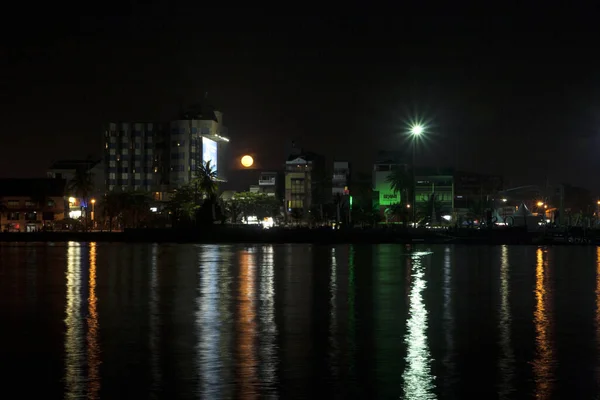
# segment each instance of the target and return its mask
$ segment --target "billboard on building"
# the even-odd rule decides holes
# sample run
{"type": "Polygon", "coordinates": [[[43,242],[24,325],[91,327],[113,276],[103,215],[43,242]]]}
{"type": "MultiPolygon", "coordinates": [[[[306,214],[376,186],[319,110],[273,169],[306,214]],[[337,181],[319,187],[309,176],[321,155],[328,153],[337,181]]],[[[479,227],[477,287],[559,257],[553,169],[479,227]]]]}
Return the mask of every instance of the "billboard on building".
{"type": "Polygon", "coordinates": [[[212,167],[213,171],[217,171],[217,143],[214,141],[205,137],[202,137],[202,159],[203,163],[207,163],[209,160],[212,167]]]}
{"type": "Polygon", "coordinates": [[[400,203],[401,198],[400,197],[400,193],[396,193],[386,188],[384,190],[380,190],[379,193],[379,204],[382,206],[387,206],[400,203]]]}
{"type": "Polygon", "coordinates": [[[393,204],[398,204],[401,200],[401,195],[399,192],[395,192],[391,189],[390,184],[387,180],[390,172],[376,172],[374,178],[374,190],[379,193],[379,206],[389,206],[393,204]]]}

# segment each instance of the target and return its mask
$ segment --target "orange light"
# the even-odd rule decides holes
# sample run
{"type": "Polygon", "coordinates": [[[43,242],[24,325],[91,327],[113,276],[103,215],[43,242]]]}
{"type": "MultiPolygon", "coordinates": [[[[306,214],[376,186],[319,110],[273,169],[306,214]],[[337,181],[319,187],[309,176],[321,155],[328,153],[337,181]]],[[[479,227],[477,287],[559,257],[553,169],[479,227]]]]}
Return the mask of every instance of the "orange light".
{"type": "Polygon", "coordinates": [[[544,205],[545,204],[541,201],[539,201],[538,203],[537,201],[537,206],[540,207],[544,205]]]}
{"type": "Polygon", "coordinates": [[[246,168],[248,168],[252,166],[254,162],[253,158],[249,155],[244,155],[241,159],[241,164],[246,168]]]}

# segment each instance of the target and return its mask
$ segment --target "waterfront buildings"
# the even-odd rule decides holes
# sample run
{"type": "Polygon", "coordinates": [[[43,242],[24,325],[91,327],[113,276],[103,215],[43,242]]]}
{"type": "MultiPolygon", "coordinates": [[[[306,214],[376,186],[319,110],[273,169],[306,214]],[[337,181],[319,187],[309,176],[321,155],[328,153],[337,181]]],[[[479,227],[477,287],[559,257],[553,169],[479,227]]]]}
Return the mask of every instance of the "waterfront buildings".
{"type": "Polygon", "coordinates": [[[258,181],[258,191],[267,195],[275,197],[280,200],[283,198],[283,175],[281,172],[269,171],[264,171],[260,173],[258,181]]]}
{"type": "Polygon", "coordinates": [[[65,203],[64,199],[66,183],[65,179],[43,178],[37,179],[0,179],[0,228],[6,232],[31,232],[46,229],[53,229],[56,222],[65,219],[65,203]]]}
{"type": "Polygon", "coordinates": [[[402,193],[392,190],[389,178],[395,169],[403,169],[408,175],[410,172],[409,166],[403,161],[401,153],[397,152],[379,152],[377,160],[374,164],[372,178],[372,183],[374,198],[374,205],[379,208],[381,215],[384,215],[386,209],[393,205],[401,203],[401,197],[402,193]]]}
{"type": "Polygon", "coordinates": [[[105,133],[104,154],[106,191],[147,191],[153,193],[155,200],[164,200],[167,192],[191,181],[201,164],[209,161],[219,180],[224,181],[228,139],[227,130],[223,124],[223,114],[209,107],[196,106],[182,113],[177,119],[167,122],[132,122],[109,123],[105,133]]]}
{"type": "Polygon", "coordinates": [[[422,213],[426,212],[431,219],[436,222],[438,217],[450,221],[454,208],[454,171],[449,168],[426,168],[422,167],[415,169],[415,205],[418,211],[422,213]]]}
{"type": "Polygon", "coordinates": [[[285,202],[288,214],[297,217],[307,217],[313,205],[320,205],[324,203],[325,198],[324,187],[329,184],[326,183],[324,157],[311,152],[295,151],[288,158],[285,165],[285,202]]]}

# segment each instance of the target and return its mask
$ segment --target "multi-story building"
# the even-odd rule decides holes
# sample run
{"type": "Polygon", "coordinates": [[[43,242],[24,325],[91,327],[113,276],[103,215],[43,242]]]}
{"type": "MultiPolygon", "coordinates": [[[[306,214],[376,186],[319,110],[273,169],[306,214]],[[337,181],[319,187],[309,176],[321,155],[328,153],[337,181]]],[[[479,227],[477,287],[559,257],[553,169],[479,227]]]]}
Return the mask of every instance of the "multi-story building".
{"type": "Polygon", "coordinates": [[[435,211],[435,215],[440,214],[448,220],[451,218],[454,207],[454,170],[447,168],[415,168],[415,198],[417,210],[427,210],[426,204],[433,200],[435,205],[441,209],[435,211]]]}
{"type": "Polygon", "coordinates": [[[53,229],[55,222],[65,218],[65,203],[64,199],[66,183],[65,179],[45,179],[0,179],[0,226],[3,232],[31,232],[46,229],[53,229]]]}
{"type": "Polygon", "coordinates": [[[325,195],[323,189],[325,184],[324,179],[324,160],[322,156],[308,152],[296,152],[289,156],[285,168],[285,201],[288,213],[301,213],[306,218],[312,206],[323,203],[325,195]]]}
{"type": "Polygon", "coordinates": [[[161,140],[164,133],[160,124],[154,123],[133,123],[124,122],[120,123],[110,123],[105,134],[105,143],[104,160],[107,191],[127,191],[132,190],[157,191],[160,184],[167,183],[164,174],[164,165],[160,165],[158,157],[159,149],[157,145],[161,140]]]}
{"type": "Polygon", "coordinates": [[[454,206],[457,212],[462,213],[468,212],[477,203],[489,200],[497,196],[503,189],[503,179],[501,176],[480,174],[461,171],[455,172],[455,197],[454,206]]]}
{"type": "Polygon", "coordinates": [[[227,131],[222,122],[223,114],[210,108],[194,107],[180,115],[179,119],[164,123],[110,123],[105,134],[106,138],[105,144],[106,186],[107,191],[117,190],[121,191],[138,190],[153,192],[156,200],[163,200],[166,192],[181,185],[189,183],[202,163],[210,162],[217,175],[219,180],[225,181],[225,171],[226,145],[229,141],[227,131]]]}
{"type": "Polygon", "coordinates": [[[172,185],[177,186],[188,183],[194,177],[198,167],[202,164],[210,161],[211,166],[216,172],[219,180],[225,181],[225,156],[228,141],[227,131],[222,122],[223,116],[221,112],[206,108],[197,107],[183,114],[180,120],[170,121],[170,181],[172,185]]]}
{"type": "Polygon", "coordinates": [[[348,196],[350,193],[349,185],[350,187],[350,166],[349,162],[345,161],[334,161],[333,165],[332,186],[332,195],[335,196],[339,195],[342,196],[348,196]]]}
{"type": "Polygon", "coordinates": [[[409,167],[402,159],[401,153],[397,152],[379,152],[377,161],[374,165],[372,181],[374,198],[374,202],[380,209],[382,215],[389,206],[401,203],[401,193],[394,191],[388,179],[395,169],[404,169],[408,174],[409,167]]]}
{"type": "Polygon", "coordinates": [[[264,171],[260,173],[258,181],[259,192],[275,197],[280,200],[283,198],[282,188],[283,188],[282,182],[283,174],[279,172],[268,171],[264,171]]]}

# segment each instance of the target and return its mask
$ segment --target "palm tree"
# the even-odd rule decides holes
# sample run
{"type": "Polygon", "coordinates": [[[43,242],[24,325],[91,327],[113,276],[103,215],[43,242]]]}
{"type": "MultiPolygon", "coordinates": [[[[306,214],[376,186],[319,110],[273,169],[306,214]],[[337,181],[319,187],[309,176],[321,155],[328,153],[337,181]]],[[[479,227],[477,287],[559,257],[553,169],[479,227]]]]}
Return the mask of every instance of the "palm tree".
{"type": "Polygon", "coordinates": [[[102,205],[102,208],[104,215],[108,220],[109,226],[108,225],[109,232],[112,231],[113,223],[114,219],[119,215],[121,211],[121,207],[120,194],[115,192],[110,192],[105,195],[102,205]]]}
{"type": "Polygon", "coordinates": [[[385,180],[390,184],[390,187],[394,193],[401,193],[401,202],[410,203],[406,200],[408,200],[408,196],[413,190],[413,181],[412,177],[409,173],[406,168],[400,166],[396,166],[391,172],[385,180]]]}
{"type": "Polygon", "coordinates": [[[88,220],[89,216],[87,210],[88,205],[88,201],[92,194],[94,190],[94,186],[93,182],[92,175],[89,171],[82,169],[77,169],[74,176],[68,184],[67,188],[69,192],[73,194],[78,198],[82,199],[84,204],[86,205],[85,222],[85,231],[88,227],[88,220]]]}
{"type": "Polygon", "coordinates": [[[205,194],[206,198],[205,201],[209,201],[211,205],[212,217],[214,222],[216,219],[216,205],[218,185],[216,181],[217,177],[217,172],[212,166],[210,160],[200,165],[196,174],[196,181],[194,185],[200,192],[205,194]]]}

